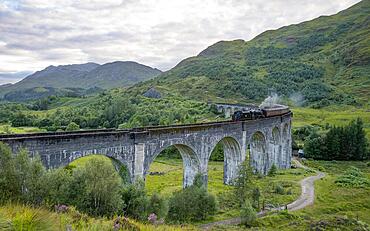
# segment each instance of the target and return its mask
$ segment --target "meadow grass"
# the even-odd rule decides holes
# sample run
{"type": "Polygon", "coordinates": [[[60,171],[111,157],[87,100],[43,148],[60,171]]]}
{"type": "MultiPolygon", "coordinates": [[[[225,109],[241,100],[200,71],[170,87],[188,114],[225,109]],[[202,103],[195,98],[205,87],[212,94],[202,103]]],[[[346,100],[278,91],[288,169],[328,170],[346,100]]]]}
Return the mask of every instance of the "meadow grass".
{"type": "MultiPolygon", "coordinates": [[[[282,212],[259,218],[252,229],[260,228],[264,230],[303,230],[307,229],[328,230],[366,230],[370,221],[370,188],[354,188],[342,187],[336,184],[335,180],[351,166],[358,167],[370,180],[370,167],[366,162],[352,161],[307,161],[303,162],[312,169],[319,169],[327,173],[325,178],[315,183],[315,204],[294,212],[282,212]]],[[[34,208],[15,204],[0,206],[0,227],[13,228],[8,230],[57,230],[64,230],[68,224],[75,230],[112,230],[113,218],[94,218],[83,215],[74,210],[65,214],[58,214],[44,208],[34,208]]],[[[275,206],[287,204],[298,198],[301,192],[299,183],[302,178],[316,174],[312,171],[301,169],[278,170],[277,176],[269,177],[262,177],[255,175],[253,179],[256,185],[260,188],[262,196],[261,200],[265,200],[266,205],[275,206]],[[277,184],[282,185],[285,192],[289,191],[292,193],[278,194],[273,189],[277,184]]],[[[183,168],[181,159],[173,159],[157,158],[150,167],[150,171],[164,172],[164,175],[148,175],[146,179],[146,189],[149,194],[157,192],[168,197],[174,192],[182,189],[182,180],[183,168]]],[[[209,192],[216,196],[217,200],[222,204],[223,196],[231,195],[233,186],[223,185],[223,162],[210,161],[208,175],[209,180],[208,185],[209,192]]],[[[185,226],[162,225],[156,226],[130,221],[142,230],[196,230],[196,226],[189,225],[185,226]]],[[[205,221],[193,225],[222,220],[239,216],[239,210],[219,207],[218,212],[212,217],[205,221]]],[[[84,165],[93,158],[97,158],[112,162],[112,160],[104,156],[92,155],[75,160],[71,165],[76,166],[84,165]]],[[[245,227],[237,226],[228,226],[224,227],[216,227],[212,230],[245,230],[245,227]]]]}
{"type": "MultiPolygon", "coordinates": [[[[314,174],[313,172],[301,169],[289,169],[287,170],[279,170],[276,176],[270,177],[253,176],[253,180],[255,184],[253,187],[259,187],[262,195],[260,200],[262,205],[262,200],[266,206],[275,207],[287,204],[298,198],[301,192],[299,181],[305,177],[314,174]],[[276,185],[281,185],[284,189],[285,194],[279,194],[275,192],[276,185]]],[[[148,194],[151,195],[155,192],[160,194],[168,199],[173,193],[182,189],[183,175],[183,163],[181,159],[171,159],[158,157],[150,166],[150,172],[161,172],[163,175],[147,175],[145,181],[145,187],[148,194]]],[[[216,196],[219,206],[217,213],[210,218],[199,223],[206,223],[230,218],[239,216],[240,210],[236,208],[223,207],[225,201],[234,200],[234,187],[223,184],[223,162],[215,161],[210,161],[208,168],[208,192],[216,196]]],[[[114,163],[107,157],[99,155],[91,155],[73,161],[70,165],[75,167],[84,165],[93,158],[97,158],[114,163]]],[[[235,204],[235,201],[230,202],[235,204]]]]}
{"type": "Polygon", "coordinates": [[[314,204],[303,209],[292,212],[282,212],[259,218],[253,227],[249,229],[239,226],[216,227],[214,230],[253,230],[257,229],[270,230],[357,230],[370,230],[370,215],[370,188],[341,187],[335,183],[335,180],[351,166],[359,168],[369,180],[370,178],[370,168],[366,162],[352,161],[306,161],[305,164],[314,168],[321,169],[327,173],[326,177],[320,180],[315,182],[315,200],[314,204]]]}
{"type": "Polygon", "coordinates": [[[13,127],[8,124],[0,124],[0,134],[11,134],[28,133],[42,132],[46,131],[45,129],[41,129],[37,127],[13,127]]]}
{"type": "MultiPolygon", "coordinates": [[[[272,177],[265,177],[253,176],[253,180],[255,183],[255,187],[259,187],[261,191],[261,206],[264,199],[265,206],[266,205],[275,207],[287,204],[298,198],[301,192],[299,181],[305,177],[313,174],[312,172],[301,169],[289,169],[287,170],[279,170],[277,175],[272,177]],[[284,187],[285,194],[277,194],[274,190],[276,185],[280,185],[284,187]]],[[[146,189],[148,194],[159,193],[168,198],[174,192],[182,189],[183,172],[182,159],[172,159],[158,158],[150,165],[150,172],[162,172],[164,175],[150,175],[146,176],[146,189]]],[[[208,168],[208,192],[216,196],[217,201],[218,199],[219,208],[216,214],[208,219],[199,223],[206,223],[230,218],[238,216],[240,212],[239,209],[229,208],[225,208],[221,205],[225,202],[222,200],[231,200],[234,188],[235,187],[223,184],[223,162],[211,161],[210,160],[208,168]]]]}
{"type": "Polygon", "coordinates": [[[85,156],[77,159],[68,164],[72,167],[77,167],[86,165],[86,163],[93,159],[104,161],[113,164],[113,159],[110,158],[106,156],[102,155],[88,155],[90,156],[85,156]]]}
{"type": "MultiPolygon", "coordinates": [[[[65,231],[69,226],[72,230],[79,231],[114,231],[113,226],[115,217],[109,218],[104,217],[94,218],[78,212],[72,207],[65,213],[57,213],[45,208],[34,208],[26,205],[10,204],[0,206],[0,230],[9,231],[65,231]]],[[[186,226],[166,225],[152,225],[139,222],[129,219],[130,224],[135,225],[139,230],[152,231],[150,230],[159,231],[163,231],[167,230],[171,231],[188,230],[196,230],[196,228],[190,225],[186,226]]],[[[132,229],[120,229],[123,230],[134,230],[132,229]]]]}
{"type": "Polygon", "coordinates": [[[318,109],[306,108],[300,107],[292,108],[293,114],[293,121],[292,119],[293,128],[301,127],[307,125],[317,125],[324,126],[328,124],[330,125],[343,126],[348,124],[349,122],[358,118],[361,118],[364,124],[364,129],[366,133],[368,140],[370,140],[370,110],[365,108],[358,108],[347,106],[345,107],[333,106],[322,109],[318,109]]]}

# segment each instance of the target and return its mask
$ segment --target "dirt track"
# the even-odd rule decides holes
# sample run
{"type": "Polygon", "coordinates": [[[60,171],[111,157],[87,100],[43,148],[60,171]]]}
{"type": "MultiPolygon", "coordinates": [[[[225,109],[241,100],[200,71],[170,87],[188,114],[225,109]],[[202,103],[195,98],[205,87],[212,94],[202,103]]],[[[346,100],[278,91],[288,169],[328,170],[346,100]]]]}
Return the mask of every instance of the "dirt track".
{"type": "MultiPolygon", "coordinates": [[[[301,189],[301,194],[299,198],[293,202],[287,205],[288,211],[293,211],[301,209],[314,203],[315,194],[314,193],[314,182],[319,179],[325,177],[325,173],[321,172],[317,172],[318,174],[314,176],[307,177],[300,181],[301,189]]],[[[205,230],[209,230],[213,228],[211,227],[222,225],[237,225],[241,223],[240,217],[230,219],[206,224],[199,227],[205,230]]],[[[285,206],[280,207],[272,209],[268,211],[262,211],[258,213],[258,217],[262,217],[266,215],[267,212],[274,211],[284,210],[285,206]]],[[[303,165],[297,160],[293,160],[297,166],[297,167],[307,169],[307,167],[303,165]]]]}

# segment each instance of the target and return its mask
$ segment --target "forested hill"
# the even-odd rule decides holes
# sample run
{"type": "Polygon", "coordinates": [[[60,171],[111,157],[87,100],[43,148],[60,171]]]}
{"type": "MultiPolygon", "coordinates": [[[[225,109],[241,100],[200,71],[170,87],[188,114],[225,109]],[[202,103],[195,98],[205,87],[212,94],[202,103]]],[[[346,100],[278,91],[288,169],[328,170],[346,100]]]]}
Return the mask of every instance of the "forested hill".
{"type": "MultiPolygon", "coordinates": [[[[35,91],[45,98],[24,104],[0,104],[0,123],[10,124],[14,127],[27,127],[34,126],[51,131],[67,129],[70,124],[84,129],[93,128],[128,128],[152,125],[162,125],[192,123],[225,119],[212,108],[208,106],[207,101],[219,102],[242,103],[249,101],[257,103],[263,100],[271,89],[283,96],[293,98],[304,106],[321,107],[332,104],[336,108],[346,111],[340,115],[358,116],[364,118],[367,130],[369,127],[368,114],[370,91],[370,1],[366,0],[333,16],[321,17],[311,21],[285,27],[272,31],[265,32],[248,42],[241,40],[219,42],[209,47],[198,55],[184,60],[175,67],[153,79],[139,83],[127,88],[118,88],[101,92],[92,96],[81,89],[67,89],[63,92],[47,87],[38,87],[24,92],[31,100],[35,91]],[[47,92],[54,92],[58,95],[83,95],[88,97],[47,97],[47,92]],[[355,107],[341,107],[342,104],[362,105],[363,112],[356,114],[355,107]]],[[[114,86],[119,86],[112,77],[104,72],[103,68],[109,68],[113,64],[99,66],[89,72],[96,71],[96,79],[109,79],[114,86]]],[[[323,119],[328,110],[315,116],[311,113],[306,117],[315,117],[310,123],[321,124],[333,121],[323,119]]],[[[14,100],[18,100],[19,94],[7,95],[14,100]]],[[[100,89],[92,89],[94,93],[100,89]]],[[[340,122],[346,121],[341,118],[340,122]]]]}
{"type": "Polygon", "coordinates": [[[124,87],[130,86],[136,83],[150,79],[162,73],[160,70],[131,61],[115,61],[117,62],[108,63],[101,65],[94,63],[76,64],[70,65],[50,66],[27,77],[17,83],[10,85],[0,87],[0,98],[4,95],[6,100],[6,94],[17,95],[19,99],[24,95],[25,100],[30,98],[30,91],[32,98],[39,98],[46,95],[44,90],[42,95],[33,89],[45,88],[48,89],[56,89],[56,91],[60,92],[62,88],[70,91],[70,88],[88,89],[97,88],[109,89],[121,86],[124,87]]]}
{"type": "Polygon", "coordinates": [[[325,106],[331,104],[363,104],[368,101],[370,94],[370,1],[365,0],[333,16],[323,16],[313,20],[264,32],[250,41],[237,40],[233,41],[221,41],[209,47],[194,57],[188,58],[182,61],[174,68],[151,81],[136,86],[130,90],[136,92],[143,92],[153,86],[163,94],[177,91],[181,95],[196,99],[222,101],[259,101],[266,97],[270,89],[288,98],[304,100],[305,105],[325,106]]]}

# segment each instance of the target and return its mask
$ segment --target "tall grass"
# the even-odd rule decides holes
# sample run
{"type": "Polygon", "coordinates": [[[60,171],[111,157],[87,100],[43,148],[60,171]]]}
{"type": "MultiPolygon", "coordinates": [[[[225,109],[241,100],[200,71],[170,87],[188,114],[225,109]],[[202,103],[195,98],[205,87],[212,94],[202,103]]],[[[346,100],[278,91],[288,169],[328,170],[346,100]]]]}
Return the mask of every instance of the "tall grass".
{"type": "Polygon", "coordinates": [[[7,231],[8,231],[12,230],[11,221],[10,221],[7,219],[1,214],[0,215],[0,230],[7,231]]]}
{"type": "MultiPolygon", "coordinates": [[[[0,231],[64,231],[70,228],[74,231],[113,231],[114,219],[104,218],[106,217],[96,218],[90,217],[77,211],[77,210],[72,207],[69,208],[68,212],[64,213],[58,213],[42,208],[34,208],[26,205],[8,204],[0,207],[0,231]]],[[[148,231],[164,231],[197,230],[192,226],[176,226],[143,224],[139,222],[128,219],[129,223],[133,226],[137,226],[139,230],[148,231]]],[[[119,230],[132,230],[128,227],[119,230]]]]}
{"type": "Polygon", "coordinates": [[[20,205],[8,205],[0,209],[0,214],[4,215],[5,223],[0,221],[0,225],[2,231],[4,226],[4,230],[8,230],[5,228],[9,228],[9,230],[20,231],[36,231],[43,230],[47,231],[52,230],[58,230],[57,226],[58,222],[55,216],[54,216],[46,210],[38,208],[31,208],[26,206],[20,205]],[[1,224],[5,224],[5,226],[1,225],[1,224]]]}

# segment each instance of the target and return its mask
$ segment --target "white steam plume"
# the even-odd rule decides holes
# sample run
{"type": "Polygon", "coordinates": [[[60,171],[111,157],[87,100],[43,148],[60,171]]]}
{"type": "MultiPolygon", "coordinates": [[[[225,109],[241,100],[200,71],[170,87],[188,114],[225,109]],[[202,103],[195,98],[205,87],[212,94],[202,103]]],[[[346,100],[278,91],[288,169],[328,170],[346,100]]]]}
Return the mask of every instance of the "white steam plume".
{"type": "Polygon", "coordinates": [[[273,93],[265,99],[259,106],[261,108],[271,107],[275,104],[278,104],[281,100],[279,96],[275,93],[273,93]]]}
{"type": "Polygon", "coordinates": [[[292,93],[289,97],[289,98],[292,102],[294,106],[302,106],[305,102],[304,96],[299,92],[294,92],[296,93],[292,93]]]}

